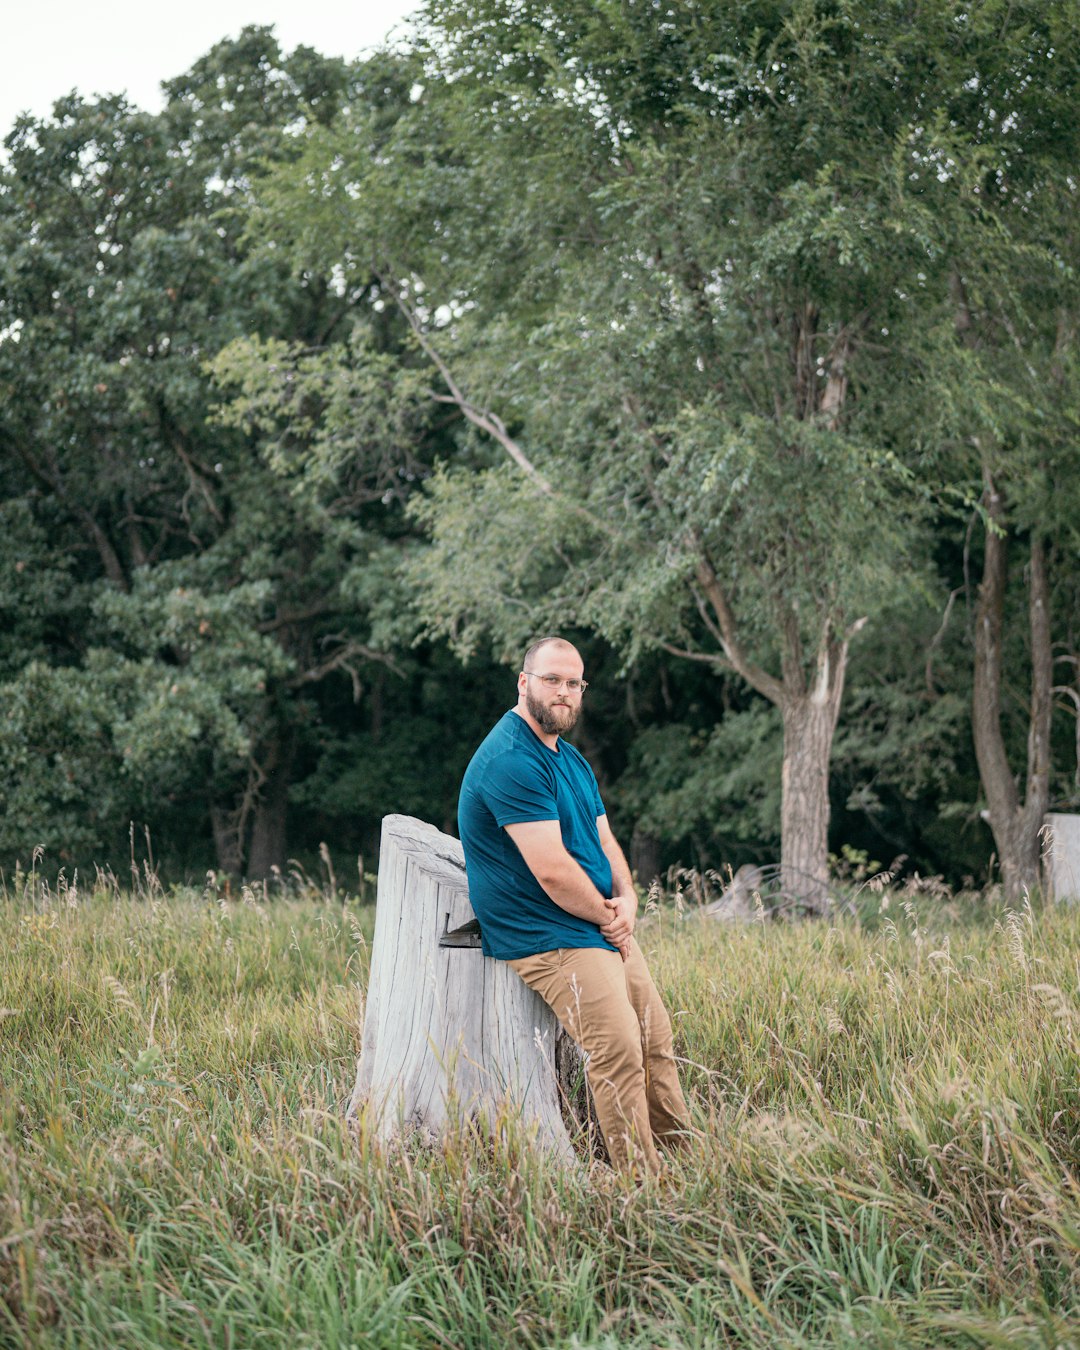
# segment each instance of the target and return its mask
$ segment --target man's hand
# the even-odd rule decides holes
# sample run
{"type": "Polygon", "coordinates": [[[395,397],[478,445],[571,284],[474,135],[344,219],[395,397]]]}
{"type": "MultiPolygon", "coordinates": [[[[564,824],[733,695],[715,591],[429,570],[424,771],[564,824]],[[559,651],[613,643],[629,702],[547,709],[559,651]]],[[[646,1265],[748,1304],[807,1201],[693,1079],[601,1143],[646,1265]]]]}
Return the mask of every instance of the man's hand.
{"type": "Polygon", "coordinates": [[[638,908],[638,899],[631,872],[625,857],[612,832],[606,814],[597,817],[597,828],[602,848],[611,866],[615,894],[603,903],[610,917],[601,924],[601,933],[613,945],[619,949],[625,962],[629,953],[629,941],[635,927],[638,908]]]}
{"type": "Polygon", "coordinates": [[[617,895],[605,900],[605,906],[611,915],[609,921],[601,926],[601,932],[607,941],[622,951],[625,961],[629,940],[635,929],[638,906],[638,899],[636,893],[632,891],[617,895]]]}

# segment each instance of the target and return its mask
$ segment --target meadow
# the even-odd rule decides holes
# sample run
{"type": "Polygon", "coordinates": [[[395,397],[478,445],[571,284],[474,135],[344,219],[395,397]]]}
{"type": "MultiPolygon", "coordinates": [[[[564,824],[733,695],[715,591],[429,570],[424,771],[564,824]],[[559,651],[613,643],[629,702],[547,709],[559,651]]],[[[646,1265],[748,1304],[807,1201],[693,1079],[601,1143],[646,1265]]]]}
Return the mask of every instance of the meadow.
{"type": "Polygon", "coordinates": [[[631,1186],[600,1170],[565,1173],[537,1154],[520,1128],[486,1140],[463,1128],[437,1145],[378,1146],[365,1120],[349,1127],[341,1117],[355,1068],[374,909],[331,888],[297,884],[280,894],[163,889],[149,872],[122,888],[111,878],[47,887],[33,874],[10,878],[0,894],[0,1347],[556,1347],[999,1346],[1080,1347],[1080,908],[1007,907],[993,895],[952,898],[917,884],[858,895],[853,912],[831,923],[710,926],[680,896],[660,896],[638,932],[675,1019],[689,1099],[704,1138],[660,1180],[631,1186]]]}

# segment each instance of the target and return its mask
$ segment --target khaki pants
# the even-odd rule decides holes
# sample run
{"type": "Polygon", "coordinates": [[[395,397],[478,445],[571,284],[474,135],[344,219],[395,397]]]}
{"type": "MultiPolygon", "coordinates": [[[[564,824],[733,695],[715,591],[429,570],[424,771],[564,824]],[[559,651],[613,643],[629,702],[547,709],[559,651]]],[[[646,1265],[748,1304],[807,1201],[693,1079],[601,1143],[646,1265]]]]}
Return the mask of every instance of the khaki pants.
{"type": "Polygon", "coordinates": [[[636,942],[632,938],[626,963],[618,953],[598,948],[564,948],[508,961],[527,984],[544,999],[587,1057],[586,1071],[602,1133],[614,1168],[624,1171],[640,1163],[649,1171],[660,1170],[656,1141],[671,1149],[684,1144],[691,1127],[674,1060],[671,1023],[636,942]]]}

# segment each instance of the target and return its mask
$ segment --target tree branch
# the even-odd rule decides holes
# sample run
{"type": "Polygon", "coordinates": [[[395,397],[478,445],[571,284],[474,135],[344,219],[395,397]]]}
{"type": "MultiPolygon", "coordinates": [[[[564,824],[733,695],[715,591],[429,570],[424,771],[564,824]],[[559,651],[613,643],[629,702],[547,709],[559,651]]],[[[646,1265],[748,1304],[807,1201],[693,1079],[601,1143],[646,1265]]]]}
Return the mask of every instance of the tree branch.
{"type": "Polygon", "coordinates": [[[734,672],[735,668],[727,658],[718,654],[697,652],[691,650],[666,641],[661,641],[658,645],[663,650],[675,656],[705,664],[721,669],[734,672]]]}
{"type": "Polygon", "coordinates": [[[337,669],[344,669],[353,676],[354,693],[358,687],[358,679],[355,672],[351,669],[350,663],[357,658],[383,664],[396,674],[401,674],[400,670],[392,658],[385,653],[374,650],[361,643],[348,641],[328,658],[293,676],[287,683],[289,688],[298,688],[306,684],[319,682],[337,669]]]}
{"type": "Polygon", "coordinates": [[[539,471],[519,444],[509,433],[502,419],[490,409],[478,408],[467,398],[455,379],[448,365],[434,346],[414,310],[405,302],[401,285],[390,276],[379,274],[382,287],[390,292],[422,349],[438,370],[450,392],[449,397],[434,395],[436,401],[453,403],[471,423],[493,437],[502,447],[517,466],[541,493],[565,505],[568,510],[586,521],[598,532],[611,537],[617,533],[614,527],[603,521],[578,503],[567,499],[556,491],[544,475],[539,471]]]}
{"type": "Polygon", "coordinates": [[[928,646],[924,672],[927,691],[930,696],[934,697],[936,693],[933,683],[932,672],[934,653],[943,639],[946,632],[952,608],[957,597],[965,588],[960,586],[950,593],[939,628],[928,646]]]}
{"type": "Polygon", "coordinates": [[[62,476],[58,471],[45,469],[22,443],[6,437],[31,474],[69,510],[74,518],[81,522],[90,534],[108,579],[125,592],[130,589],[129,581],[119,556],[106,532],[89,509],[80,502],[71,500],[62,476]]]}
{"type": "Polygon", "coordinates": [[[714,612],[720,632],[721,649],[730,666],[756,690],[778,706],[783,706],[785,699],[785,685],[748,659],[738,639],[735,617],[726,594],[717,577],[699,537],[695,535],[694,541],[698,549],[698,558],[695,569],[696,580],[714,612]]]}
{"type": "Polygon", "coordinates": [[[393,294],[395,301],[422,349],[438,370],[450,392],[450,399],[472,423],[495,438],[519,467],[545,495],[554,496],[554,490],[549,482],[532,463],[516,441],[509,435],[500,417],[488,411],[476,408],[465,396],[445,361],[437,351],[420,322],[413,308],[405,302],[400,284],[392,277],[380,275],[379,279],[382,285],[393,294]]]}

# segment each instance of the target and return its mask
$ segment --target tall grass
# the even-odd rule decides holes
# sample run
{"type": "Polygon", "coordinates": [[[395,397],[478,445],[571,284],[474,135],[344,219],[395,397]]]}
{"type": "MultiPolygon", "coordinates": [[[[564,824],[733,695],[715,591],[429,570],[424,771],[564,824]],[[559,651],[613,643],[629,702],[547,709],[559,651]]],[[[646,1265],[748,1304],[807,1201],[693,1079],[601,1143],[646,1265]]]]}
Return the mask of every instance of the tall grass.
{"type": "Polygon", "coordinates": [[[364,1121],[346,1127],[340,1110],[352,1084],[373,911],[311,890],[282,898],[163,892],[146,875],[126,894],[112,884],[46,889],[31,875],[0,895],[0,1346],[405,1347],[1022,1346],[1080,1346],[1080,913],[884,892],[835,925],[716,927],[663,899],[639,934],[674,1015],[700,1142],[659,1181],[633,1188],[608,1175],[559,1172],[512,1126],[485,1140],[463,1128],[437,1146],[378,1147],[364,1121]]]}

